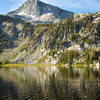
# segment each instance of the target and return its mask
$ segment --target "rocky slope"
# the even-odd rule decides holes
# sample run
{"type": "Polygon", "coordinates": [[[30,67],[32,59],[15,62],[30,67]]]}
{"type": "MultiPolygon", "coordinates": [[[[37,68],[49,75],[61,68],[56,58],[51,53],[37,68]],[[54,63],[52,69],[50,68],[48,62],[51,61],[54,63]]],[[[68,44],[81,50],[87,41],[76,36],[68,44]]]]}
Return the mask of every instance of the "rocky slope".
{"type": "MultiPolygon", "coordinates": [[[[45,64],[52,64],[61,63],[66,64],[70,62],[71,63],[94,63],[92,64],[99,63],[100,61],[100,14],[98,11],[97,13],[91,14],[82,14],[74,15],[76,16],[72,19],[73,18],[68,18],[64,21],[59,23],[51,24],[40,24],[35,27],[28,23],[29,24],[31,28],[28,28],[28,26],[24,26],[23,28],[20,27],[16,30],[20,29],[20,32],[17,33],[19,34],[18,36],[22,39],[22,43],[19,43],[19,44],[13,52],[10,49],[10,52],[12,52],[8,59],[5,59],[5,61],[13,62],[16,63],[20,62],[28,64],[34,64],[38,63],[45,64]],[[22,34],[22,37],[19,36],[22,34]],[[23,38],[24,35],[24,40],[23,38]]],[[[8,22],[12,29],[13,25],[12,26],[10,25],[11,23],[6,20],[6,21],[2,21],[1,27],[2,31],[5,31],[10,37],[11,33],[9,33],[7,24],[8,22]],[[6,24],[2,24],[5,23],[6,22],[6,24]],[[6,32],[5,30],[6,28],[6,32]]],[[[22,24],[19,26],[23,26],[23,23],[17,22],[19,23],[15,24],[15,25],[17,29],[17,25],[22,24]]],[[[0,55],[2,55],[1,58],[3,57],[4,50],[0,55]]],[[[11,22],[14,23],[15,19],[11,22]]],[[[13,35],[15,31],[13,31],[13,35]]],[[[16,39],[19,41],[17,37],[16,39]]],[[[16,36],[17,35],[13,36],[16,37],[16,36]]]]}
{"type": "Polygon", "coordinates": [[[42,22],[47,21],[47,22],[50,21],[54,21],[63,20],[67,18],[68,17],[73,17],[74,13],[69,11],[63,10],[57,7],[47,4],[44,3],[38,0],[27,0],[21,7],[16,10],[12,12],[8,13],[8,15],[13,16],[15,16],[22,19],[29,21],[44,21],[42,22]]]}
{"type": "Polygon", "coordinates": [[[0,58],[1,62],[3,59],[3,61],[9,58],[10,55],[11,57],[13,49],[15,52],[17,50],[14,50],[14,49],[19,47],[24,41],[24,40],[26,41],[25,39],[32,33],[35,26],[33,25],[30,24],[32,23],[27,23],[20,19],[14,18],[12,18],[8,16],[0,15],[0,52],[4,51],[3,52],[3,56],[2,54],[0,54],[0,58]]]}

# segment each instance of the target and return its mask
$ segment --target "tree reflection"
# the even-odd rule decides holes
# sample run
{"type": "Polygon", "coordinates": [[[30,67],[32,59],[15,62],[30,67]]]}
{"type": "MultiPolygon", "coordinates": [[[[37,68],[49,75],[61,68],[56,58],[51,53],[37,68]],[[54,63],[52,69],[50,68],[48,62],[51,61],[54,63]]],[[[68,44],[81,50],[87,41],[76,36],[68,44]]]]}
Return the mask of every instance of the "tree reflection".
{"type": "Polygon", "coordinates": [[[10,99],[21,100],[29,100],[27,99],[34,100],[100,100],[100,71],[98,70],[91,69],[87,68],[82,69],[69,69],[65,67],[50,67],[52,68],[47,67],[43,68],[38,68],[38,67],[36,68],[24,68],[20,69],[12,68],[4,68],[0,69],[0,100],[7,99],[12,100],[10,99]]]}

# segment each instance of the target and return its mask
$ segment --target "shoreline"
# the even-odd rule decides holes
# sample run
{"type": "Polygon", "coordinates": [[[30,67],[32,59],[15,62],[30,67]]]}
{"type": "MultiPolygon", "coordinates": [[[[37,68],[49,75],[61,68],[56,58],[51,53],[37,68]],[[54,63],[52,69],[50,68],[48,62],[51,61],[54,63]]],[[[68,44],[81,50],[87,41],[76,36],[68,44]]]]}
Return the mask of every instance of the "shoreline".
{"type": "MultiPolygon", "coordinates": [[[[13,64],[7,63],[9,64],[0,64],[0,68],[4,68],[8,67],[8,68],[12,67],[15,68],[13,67],[17,68],[18,66],[18,68],[27,66],[28,68],[29,66],[36,67],[41,67],[44,66],[42,67],[49,66],[47,67],[51,66],[49,67],[54,66],[63,67],[70,68],[70,66],[68,66],[68,64],[62,64],[64,63],[60,64],[27,64],[17,63],[19,64],[11,63],[13,64]]],[[[71,66],[71,67],[75,68],[83,68],[87,67],[92,68],[100,68],[100,65],[96,66],[98,65],[92,64],[90,64],[86,63],[88,64],[84,63],[86,64],[80,63],[76,63],[78,64],[73,63],[71,66]]]]}

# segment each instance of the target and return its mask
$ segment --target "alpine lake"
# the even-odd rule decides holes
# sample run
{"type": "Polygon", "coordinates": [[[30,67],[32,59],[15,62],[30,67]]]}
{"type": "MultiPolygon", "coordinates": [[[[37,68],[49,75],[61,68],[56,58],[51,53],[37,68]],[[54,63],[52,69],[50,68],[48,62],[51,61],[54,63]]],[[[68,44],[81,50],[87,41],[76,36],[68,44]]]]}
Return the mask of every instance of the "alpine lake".
{"type": "Polygon", "coordinates": [[[27,66],[23,67],[0,67],[0,100],[100,100],[100,69],[95,69],[87,67],[83,68],[68,68],[61,66],[27,66]]]}

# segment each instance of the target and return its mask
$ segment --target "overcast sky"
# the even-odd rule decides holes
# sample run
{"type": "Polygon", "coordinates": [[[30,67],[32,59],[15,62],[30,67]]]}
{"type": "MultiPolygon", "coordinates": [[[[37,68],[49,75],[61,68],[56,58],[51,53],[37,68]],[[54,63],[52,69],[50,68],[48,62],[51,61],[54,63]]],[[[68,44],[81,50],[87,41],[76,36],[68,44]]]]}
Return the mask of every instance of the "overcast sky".
{"type": "MultiPolygon", "coordinates": [[[[76,13],[80,13],[93,12],[100,11],[100,0],[40,0],[50,4],[57,6],[64,9],[72,11],[76,13]]],[[[25,1],[28,1],[26,0],[0,0],[0,14],[5,14],[9,12],[10,11],[12,11],[16,9],[22,5],[25,1]]]]}

